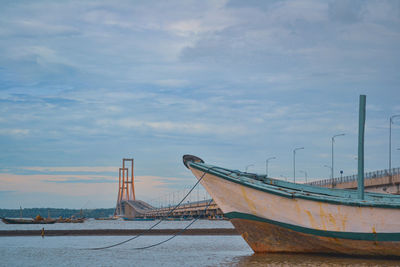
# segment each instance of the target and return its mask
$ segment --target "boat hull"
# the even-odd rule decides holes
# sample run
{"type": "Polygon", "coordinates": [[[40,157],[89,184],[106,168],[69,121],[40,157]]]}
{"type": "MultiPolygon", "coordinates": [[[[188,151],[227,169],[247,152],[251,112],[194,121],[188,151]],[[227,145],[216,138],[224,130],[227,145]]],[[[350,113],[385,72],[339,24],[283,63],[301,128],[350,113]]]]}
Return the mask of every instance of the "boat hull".
{"type": "Polygon", "coordinates": [[[126,221],[153,221],[156,219],[152,218],[131,218],[123,217],[123,220],[126,221]]]}
{"type": "Polygon", "coordinates": [[[396,241],[382,242],[376,241],[354,240],[339,238],[326,237],[303,233],[272,224],[270,223],[238,218],[234,218],[230,220],[235,227],[254,252],[259,253],[313,253],[336,254],[364,255],[369,256],[400,256],[399,249],[400,243],[396,241]]]}
{"type": "Polygon", "coordinates": [[[2,221],[6,224],[52,224],[56,223],[56,220],[51,219],[41,220],[36,220],[20,219],[2,218],[2,221]]]}
{"type": "Polygon", "coordinates": [[[375,207],[363,207],[322,202],[296,198],[284,197],[255,189],[236,181],[231,181],[209,173],[204,174],[204,172],[189,166],[194,175],[198,178],[226,216],[231,219],[234,226],[253,250],[261,253],[270,252],[321,253],[360,255],[400,256],[400,210],[375,207]]]}

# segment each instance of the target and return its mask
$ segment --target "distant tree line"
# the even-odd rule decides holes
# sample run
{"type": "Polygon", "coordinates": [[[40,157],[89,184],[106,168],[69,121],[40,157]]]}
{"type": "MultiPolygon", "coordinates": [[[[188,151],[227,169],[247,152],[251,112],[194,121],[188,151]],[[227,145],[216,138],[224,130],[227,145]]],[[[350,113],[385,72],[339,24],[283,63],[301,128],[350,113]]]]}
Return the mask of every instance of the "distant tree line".
{"type": "Polygon", "coordinates": [[[49,216],[53,218],[63,217],[64,218],[68,218],[73,216],[76,217],[95,218],[108,217],[114,215],[115,208],[110,208],[88,209],[69,209],[47,208],[27,208],[22,210],[18,209],[0,209],[0,217],[19,218],[22,212],[22,217],[27,218],[33,218],[39,215],[45,218],[49,216]]]}

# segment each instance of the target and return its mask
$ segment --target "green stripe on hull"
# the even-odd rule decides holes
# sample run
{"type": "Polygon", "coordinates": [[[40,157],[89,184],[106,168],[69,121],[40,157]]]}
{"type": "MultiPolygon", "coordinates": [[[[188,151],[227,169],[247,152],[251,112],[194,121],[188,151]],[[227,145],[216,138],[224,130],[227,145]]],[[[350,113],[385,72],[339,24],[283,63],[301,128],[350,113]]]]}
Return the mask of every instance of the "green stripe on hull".
{"type": "Polygon", "coordinates": [[[237,212],[231,212],[223,215],[228,218],[233,219],[237,218],[242,219],[264,222],[286,228],[300,233],[309,234],[317,236],[326,237],[346,239],[368,241],[400,241],[400,233],[366,233],[350,232],[328,231],[309,228],[304,227],[285,223],[272,220],[264,218],[249,214],[237,212]]]}

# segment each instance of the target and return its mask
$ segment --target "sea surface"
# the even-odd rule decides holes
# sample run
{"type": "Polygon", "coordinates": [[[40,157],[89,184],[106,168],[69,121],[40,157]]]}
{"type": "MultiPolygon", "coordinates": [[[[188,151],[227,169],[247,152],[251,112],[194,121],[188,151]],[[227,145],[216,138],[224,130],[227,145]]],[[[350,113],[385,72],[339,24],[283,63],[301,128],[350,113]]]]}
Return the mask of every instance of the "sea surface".
{"type": "MultiPolygon", "coordinates": [[[[129,239],[129,236],[56,236],[43,238],[39,237],[0,237],[0,266],[160,266],[164,267],[173,266],[400,266],[400,261],[387,259],[356,258],[339,256],[318,255],[280,254],[254,254],[243,239],[239,236],[179,236],[161,245],[146,249],[139,248],[158,243],[171,237],[169,236],[143,236],[116,247],[102,250],[91,250],[91,248],[103,247],[129,239]]],[[[0,222],[0,230],[37,229],[64,229],[146,229],[156,222],[101,221],[89,220],[82,224],[27,225],[7,225],[0,222]]],[[[216,221],[200,220],[193,224],[192,228],[229,228],[233,227],[229,221],[216,221]]],[[[169,221],[160,224],[156,229],[184,228],[190,221],[169,221]]]]}

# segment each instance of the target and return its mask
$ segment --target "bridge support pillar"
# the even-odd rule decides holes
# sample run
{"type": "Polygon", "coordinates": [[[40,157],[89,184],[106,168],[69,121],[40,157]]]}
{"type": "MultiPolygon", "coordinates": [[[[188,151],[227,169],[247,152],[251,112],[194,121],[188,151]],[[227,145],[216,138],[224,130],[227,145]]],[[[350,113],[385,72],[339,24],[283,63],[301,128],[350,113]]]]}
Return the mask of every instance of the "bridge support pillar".
{"type": "Polygon", "coordinates": [[[119,180],[118,193],[116,209],[114,215],[124,215],[125,213],[124,205],[122,203],[125,201],[135,200],[134,183],[134,159],[129,159],[123,158],[122,163],[122,168],[119,168],[119,180]],[[131,162],[131,164],[130,169],[129,167],[125,167],[125,162],[131,162]],[[129,169],[130,171],[131,175],[129,175],[129,169]]]}

